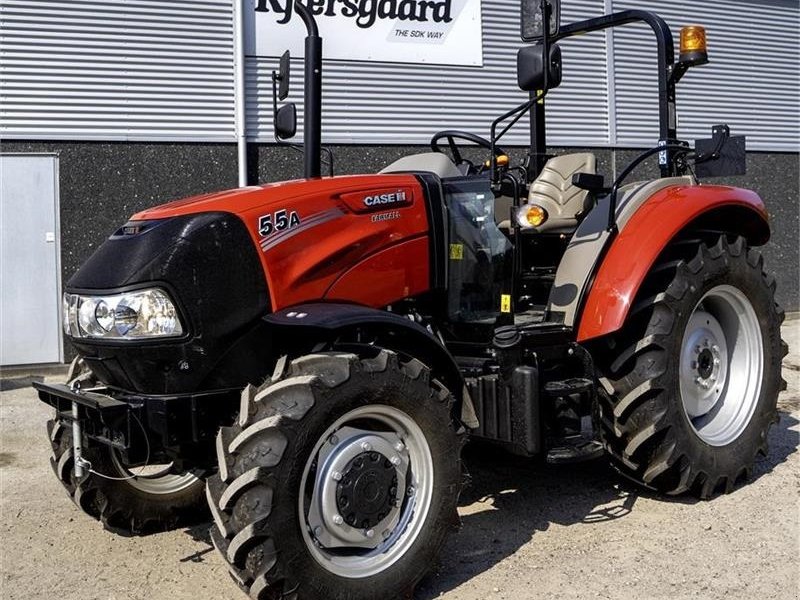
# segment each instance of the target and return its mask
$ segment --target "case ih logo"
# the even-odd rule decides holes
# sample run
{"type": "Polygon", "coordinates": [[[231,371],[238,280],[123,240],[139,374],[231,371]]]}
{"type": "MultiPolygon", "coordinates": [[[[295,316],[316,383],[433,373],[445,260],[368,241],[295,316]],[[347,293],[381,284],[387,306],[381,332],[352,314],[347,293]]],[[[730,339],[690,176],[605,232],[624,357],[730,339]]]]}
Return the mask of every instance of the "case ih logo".
{"type": "Polygon", "coordinates": [[[407,201],[406,192],[402,190],[398,190],[397,192],[366,196],[363,201],[364,205],[368,207],[371,207],[390,204],[396,205],[405,203],[407,201]]]}
{"type": "MultiPolygon", "coordinates": [[[[341,16],[354,19],[357,26],[364,29],[372,27],[378,19],[420,22],[448,23],[453,22],[451,0],[306,0],[302,2],[316,16],[324,15],[328,17],[341,16]]],[[[273,12],[280,15],[279,24],[285,24],[291,19],[294,9],[294,0],[258,0],[255,8],[256,12],[273,12]]]]}

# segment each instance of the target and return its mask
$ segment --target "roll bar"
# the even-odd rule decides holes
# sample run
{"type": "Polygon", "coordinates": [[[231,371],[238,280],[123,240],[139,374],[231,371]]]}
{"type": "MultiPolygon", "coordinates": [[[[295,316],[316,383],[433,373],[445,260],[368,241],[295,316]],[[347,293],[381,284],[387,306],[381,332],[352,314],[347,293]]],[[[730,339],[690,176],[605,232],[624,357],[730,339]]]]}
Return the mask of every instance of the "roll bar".
{"type": "MultiPolygon", "coordinates": [[[[673,156],[677,133],[676,98],[676,80],[673,76],[675,61],[674,41],[670,28],[662,18],[651,12],[640,10],[627,10],[616,13],[582,21],[563,26],[555,36],[545,36],[545,44],[592,32],[603,30],[632,23],[643,22],[650,26],[655,34],[658,52],[659,118],[659,144],[665,147],[659,154],[659,163],[662,176],[667,177],[675,175],[673,156]]],[[[537,167],[541,166],[546,147],[544,132],[545,123],[544,107],[537,102],[531,108],[531,156],[537,160],[537,167]]],[[[531,173],[534,177],[539,173],[531,173]]]]}

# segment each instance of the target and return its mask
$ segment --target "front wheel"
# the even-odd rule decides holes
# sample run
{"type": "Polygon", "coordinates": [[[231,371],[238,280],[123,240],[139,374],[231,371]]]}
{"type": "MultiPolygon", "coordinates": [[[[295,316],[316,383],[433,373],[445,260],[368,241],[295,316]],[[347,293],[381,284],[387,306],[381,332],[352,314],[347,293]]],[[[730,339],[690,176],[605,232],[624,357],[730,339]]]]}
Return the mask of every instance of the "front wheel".
{"type": "Polygon", "coordinates": [[[203,493],[204,483],[202,474],[189,471],[175,472],[171,464],[153,465],[146,467],[128,467],[118,452],[113,448],[93,443],[83,448],[83,457],[92,467],[81,479],[75,478],[71,427],[57,420],[49,420],[47,428],[52,448],[51,466],[63,486],[76,505],[90,516],[102,522],[106,529],[125,535],[141,535],[174,529],[178,527],[198,523],[208,516],[203,493]]]}
{"type": "Polygon", "coordinates": [[[346,599],[402,598],[410,595],[418,580],[431,568],[449,529],[457,522],[456,506],[461,484],[460,455],[463,433],[452,413],[453,397],[417,360],[402,360],[393,352],[378,350],[370,359],[343,353],[312,354],[292,361],[284,371],[260,387],[244,389],[239,423],[221,430],[218,439],[219,475],[208,480],[207,495],[215,522],[211,538],[229,564],[232,576],[253,598],[346,599]]]}
{"type": "Polygon", "coordinates": [[[731,240],[722,235],[714,245],[686,242],[670,249],[645,282],[644,292],[620,335],[609,341],[609,361],[601,364],[604,377],[598,405],[598,417],[605,446],[617,468],[627,476],[654,489],[674,495],[691,490],[704,499],[719,491],[730,492],[739,481],[749,479],[757,453],[766,454],[768,429],[776,419],[777,396],[781,388],[781,361],[786,349],[779,336],[783,314],[774,302],[775,279],[763,272],[763,258],[741,238],[731,240]],[[695,256],[679,257],[688,248],[695,256]]]}

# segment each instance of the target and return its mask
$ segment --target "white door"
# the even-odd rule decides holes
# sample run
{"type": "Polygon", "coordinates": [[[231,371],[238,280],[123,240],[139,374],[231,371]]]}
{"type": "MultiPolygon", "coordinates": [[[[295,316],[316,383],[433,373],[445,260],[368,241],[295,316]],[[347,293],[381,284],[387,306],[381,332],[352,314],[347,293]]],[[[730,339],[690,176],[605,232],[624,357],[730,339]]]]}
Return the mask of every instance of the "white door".
{"type": "Polygon", "coordinates": [[[63,358],[60,318],[60,270],[58,208],[58,160],[56,156],[27,154],[0,155],[0,365],[5,366],[62,362],[63,358]]]}

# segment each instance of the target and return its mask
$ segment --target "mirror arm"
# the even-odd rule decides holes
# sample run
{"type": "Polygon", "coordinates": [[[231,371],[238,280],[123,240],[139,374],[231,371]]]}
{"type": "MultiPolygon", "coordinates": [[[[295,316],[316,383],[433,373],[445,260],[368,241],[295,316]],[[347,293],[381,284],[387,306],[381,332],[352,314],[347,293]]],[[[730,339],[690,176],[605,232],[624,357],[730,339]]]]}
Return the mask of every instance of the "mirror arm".
{"type": "Polygon", "coordinates": [[[496,144],[524,115],[527,111],[545,96],[545,92],[540,91],[535,98],[531,99],[502,115],[492,123],[490,139],[491,144],[490,169],[490,181],[494,184],[499,183],[496,174],[496,155],[495,150],[496,144]],[[515,118],[503,129],[498,136],[496,132],[499,125],[506,120],[513,116],[515,118]]]}

